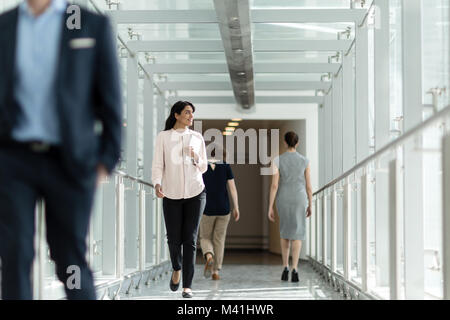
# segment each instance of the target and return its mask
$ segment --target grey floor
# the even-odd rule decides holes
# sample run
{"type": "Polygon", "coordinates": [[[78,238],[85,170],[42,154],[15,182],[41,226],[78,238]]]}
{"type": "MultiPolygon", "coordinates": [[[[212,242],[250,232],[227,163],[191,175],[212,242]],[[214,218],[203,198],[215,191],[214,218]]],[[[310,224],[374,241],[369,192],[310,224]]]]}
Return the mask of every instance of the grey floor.
{"type": "MultiPolygon", "coordinates": [[[[257,300],[267,300],[271,299],[286,300],[318,300],[343,299],[331,287],[322,280],[306,261],[301,261],[299,265],[299,273],[300,279],[299,283],[286,282],[280,280],[282,269],[280,256],[264,252],[226,252],[223,267],[221,274],[221,280],[215,281],[203,278],[203,263],[202,258],[198,256],[192,289],[194,294],[194,299],[203,300],[244,300],[248,299],[257,300]]],[[[165,299],[174,300],[183,299],[181,295],[181,287],[176,293],[169,290],[170,272],[152,282],[148,288],[142,289],[139,294],[128,298],[140,300],[165,299]]]]}

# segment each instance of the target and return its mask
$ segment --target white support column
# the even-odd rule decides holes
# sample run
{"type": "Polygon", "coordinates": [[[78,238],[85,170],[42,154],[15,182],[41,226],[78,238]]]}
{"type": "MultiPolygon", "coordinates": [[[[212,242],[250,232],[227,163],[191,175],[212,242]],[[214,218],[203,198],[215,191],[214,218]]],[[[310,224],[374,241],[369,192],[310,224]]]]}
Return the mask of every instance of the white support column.
{"type": "Polygon", "coordinates": [[[316,234],[317,216],[318,208],[317,210],[318,202],[318,197],[317,195],[314,201],[314,208],[312,228],[311,236],[312,240],[311,239],[312,244],[312,248],[311,257],[317,260],[317,249],[316,234]]]}
{"type": "Polygon", "coordinates": [[[333,167],[333,179],[339,177],[343,172],[343,126],[342,93],[342,89],[343,76],[341,71],[336,77],[334,77],[332,93],[332,133],[333,167]]]}
{"type": "Polygon", "coordinates": [[[165,116],[165,98],[160,93],[156,98],[157,118],[158,119],[157,124],[157,132],[159,132],[163,130],[164,129],[166,117],[165,116]]]}
{"type": "Polygon", "coordinates": [[[155,220],[156,228],[156,251],[155,255],[156,255],[155,263],[158,264],[161,262],[161,238],[162,232],[161,228],[162,210],[161,205],[162,207],[162,202],[163,201],[158,198],[156,201],[156,222],[155,220]]]}
{"type": "Polygon", "coordinates": [[[144,186],[141,184],[139,187],[139,244],[139,270],[141,271],[145,270],[146,258],[146,192],[144,186]]]}
{"type": "Polygon", "coordinates": [[[356,161],[357,163],[366,158],[370,154],[369,145],[369,108],[368,65],[369,61],[368,50],[368,29],[366,23],[362,26],[356,28],[355,42],[356,50],[356,130],[356,161]]]}
{"type": "Polygon", "coordinates": [[[309,229],[308,236],[308,245],[309,249],[307,255],[310,257],[314,256],[313,255],[313,222],[316,202],[314,197],[313,199],[312,208],[312,213],[310,217],[309,229]]]}
{"type": "Polygon", "coordinates": [[[443,246],[442,251],[443,260],[442,264],[443,268],[443,299],[448,300],[450,299],[450,196],[449,198],[450,190],[450,134],[446,135],[443,140],[443,154],[442,158],[443,174],[443,182],[442,180],[443,190],[442,196],[443,202],[442,232],[443,236],[442,241],[443,246]]]}
{"type": "Polygon", "coordinates": [[[368,292],[368,271],[369,257],[368,228],[368,177],[365,173],[361,178],[361,281],[361,288],[363,292],[368,292]]]}
{"type": "Polygon", "coordinates": [[[138,68],[138,62],[136,57],[129,56],[127,59],[127,80],[126,84],[127,88],[127,116],[126,139],[126,161],[127,173],[133,176],[137,176],[137,138],[138,116],[138,90],[139,86],[138,81],[139,77],[138,68]]]}
{"type": "MultiPolygon", "coordinates": [[[[390,136],[390,75],[389,63],[390,55],[389,47],[390,33],[390,24],[389,5],[388,0],[375,0],[376,10],[375,49],[375,149],[378,150],[389,142],[390,136]]],[[[375,215],[376,227],[375,229],[376,249],[377,283],[378,286],[387,286],[389,283],[389,261],[387,253],[390,245],[388,239],[389,233],[388,229],[389,221],[389,213],[388,191],[386,187],[389,183],[388,174],[385,169],[389,165],[383,162],[379,164],[382,169],[377,169],[375,173],[376,182],[375,189],[375,195],[376,199],[375,206],[376,213],[375,215]]]]}
{"type": "Polygon", "coordinates": [[[390,298],[392,300],[397,300],[401,298],[400,273],[400,250],[399,227],[400,229],[399,220],[399,202],[398,193],[399,171],[399,160],[395,159],[389,162],[389,238],[389,276],[390,298]]]}
{"type": "Polygon", "coordinates": [[[325,184],[329,183],[333,178],[333,147],[332,143],[333,139],[332,134],[333,120],[332,113],[333,107],[333,103],[332,94],[330,93],[325,97],[324,118],[324,125],[325,123],[324,132],[325,132],[324,137],[325,159],[325,184]]]}
{"type": "Polygon", "coordinates": [[[318,137],[319,144],[318,148],[319,154],[319,186],[321,187],[325,185],[326,184],[325,173],[325,162],[326,156],[324,146],[324,136],[325,124],[324,117],[325,103],[323,103],[319,105],[318,112],[318,120],[319,124],[318,137]]]}
{"type": "Polygon", "coordinates": [[[152,78],[144,78],[144,91],[143,95],[144,101],[144,127],[143,125],[144,133],[144,180],[151,182],[151,170],[153,157],[154,143],[156,136],[155,137],[154,115],[154,111],[155,107],[154,102],[153,87],[152,78]]]}
{"type": "Polygon", "coordinates": [[[118,204],[117,199],[118,194],[117,189],[117,183],[119,179],[117,176],[113,175],[108,178],[108,182],[102,185],[103,192],[102,207],[102,248],[102,271],[104,275],[113,276],[116,274],[116,268],[117,250],[116,246],[118,242],[116,238],[117,234],[116,229],[118,204]]]}
{"type": "Polygon", "coordinates": [[[315,260],[318,261],[319,261],[319,218],[319,207],[320,199],[321,195],[317,195],[319,196],[316,198],[315,220],[315,260]]]}
{"type": "MultiPolygon", "coordinates": [[[[406,143],[404,147],[404,216],[405,226],[404,230],[405,258],[405,289],[406,299],[423,299],[424,287],[424,254],[423,207],[423,157],[417,150],[422,148],[422,138],[417,138],[406,143]]],[[[422,41],[422,27],[421,0],[404,0],[402,8],[403,38],[403,110],[405,131],[422,122],[423,116],[422,93],[422,41]]]]}
{"type": "Polygon", "coordinates": [[[332,272],[336,272],[337,266],[337,193],[335,189],[332,191],[331,200],[331,258],[331,270],[332,272]]]}
{"type": "Polygon", "coordinates": [[[46,243],[45,230],[45,208],[43,200],[37,202],[35,209],[35,227],[36,233],[34,239],[34,245],[36,249],[35,258],[33,264],[33,268],[32,272],[33,276],[32,285],[33,295],[33,299],[38,300],[44,300],[44,283],[45,261],[46,253],[44,248],[46,243]]]}
{"type": "Polygon", "coordinates": [[[321,210],[322,216],[322,222],[321,226],[322,232],[322,262],[325,267],[327,264],[327,197],[324,190],[324,194],[322,198],[322,206],[321,210]]]}
{"type": "Polygon", "coordinates": [[[344,276],[346,280],[350,280],[351,278],[351,219],[351,184],[347,183],[344,187],[344,246],[344,261],[343,265],[344,269],[344,276]]]}
{"type": "Polygon", "coordinates": [[[375,62],[375,149],[378,150],[389,142],[390,136],[390,70],[389,66],[390,56],[390,27],[389,0],[373,0],[376,7],[376,25],[374,38],[375,44],[375,52],[374,56],[375,62]]]}
{"type": "Polygon", "coordinates": [[[124,246],[124,236],[125,230],[124,226],[125,220],[125,205],[124,200],[125,188],[123,182],[123,177],[118,177],[119,181],[116,188],[116,250],[116,278],[121,278],[124,274],[124,257],[125,253],[124,246]]]}
{"type": "MultiPolygon", "coordinates": [[[[389,67],[390,53],[389,43],[390,39],[390,27],[389,0],[375,0],[376,12],[375,47],[375,149],[378,150],[390,141],[390,136],[390,71],[389,67]]],[[[376,170],[375,177],[376,177],[375,194],[376,199],[375,206],[376,213],[375,216],[376,226],[375,230],[376,246],[376,264],[378,268],[377,283],[380,286],[387,286],[389,282],[388,272],[389,264],[389,260],[386,253],[389,249],[388,235],[389,215],[388,191],[386,187],[388,184],[388,175],[386,170],[376,170]]],[[[380,163],[381,168],[386,168],[388,163],[380,163]]]]}
{"type": "Polygon", "coordinates": [[[348,55],[343,57],[343,67],[342,71],[343,81],[343,116],[342,120],[343,124],[343,170],[344,172],[353,167],[356,163],[356,122],[355,115],[356,117],[355,102],[355,72],[353,58],[353,48],[348,55]]]}

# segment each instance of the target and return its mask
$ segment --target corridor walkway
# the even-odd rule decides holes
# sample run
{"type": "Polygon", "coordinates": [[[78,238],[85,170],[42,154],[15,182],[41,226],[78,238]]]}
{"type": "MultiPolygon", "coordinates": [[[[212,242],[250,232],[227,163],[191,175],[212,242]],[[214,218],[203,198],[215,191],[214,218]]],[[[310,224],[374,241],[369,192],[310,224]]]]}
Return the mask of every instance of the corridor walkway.
{"type": "MultiPolygon", "coordinates": [[[[340,295],[331,288],[312,268],[308,262],[302,261],[299,266],[300,281],[296,283],[280,281],[281,272],[280,257],[273,254],[257,251],[248,253],[234,252],[226,253],[224,267],[221,273],[222,280],[216,281],[203,278],[203,266],[201,258],[197,260],[193,286],[194,299],[201,300],[307,300],[330,300],[343,299],[340,295]]],[[[170,292],[169,285],[170,273],[156,280],[147,288],[142,288],[139,295],[127,297],[127,299],[150,300],[158,299],[167,300],[181,300],[181,288],[176,292],[170,292]]]]}

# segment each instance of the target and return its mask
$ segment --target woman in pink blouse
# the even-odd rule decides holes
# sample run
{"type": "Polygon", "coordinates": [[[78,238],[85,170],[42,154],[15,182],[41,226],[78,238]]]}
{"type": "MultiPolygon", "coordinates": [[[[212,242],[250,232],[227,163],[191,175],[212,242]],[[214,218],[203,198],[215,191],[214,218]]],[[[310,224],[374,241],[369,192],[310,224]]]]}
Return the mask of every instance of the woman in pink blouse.
{"type": "Polygon", "coordinates": [[[183,291],[183,298],[192,298],[191,286],[193,277],[196,253],[196,243],[200,220],[206,204],[206,194],[202,176],[207,169],[207,161],[205,143],[201,134],[188,128],[193,124],[193,115],[195,108],[192,103],[185,101],[178,101],[173,106],[166,122],[164,131],[160,132],[157,137],[152,167],[152,181],[158,197],[163,199],[163,209],[169,248],[173,271],[170,283],[171,290],[176,291],[179,287],[182,269],[183,291]]]}

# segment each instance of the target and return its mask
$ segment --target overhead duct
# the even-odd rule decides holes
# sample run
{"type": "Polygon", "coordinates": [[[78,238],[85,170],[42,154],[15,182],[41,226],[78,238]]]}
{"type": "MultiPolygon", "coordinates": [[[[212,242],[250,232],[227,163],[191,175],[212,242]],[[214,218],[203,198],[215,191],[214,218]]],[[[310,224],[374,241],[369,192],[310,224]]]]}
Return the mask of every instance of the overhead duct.
{"type": "Polygon", "coordinates": [[[223,44],[226,56],[228,68],[236,102],[244,109],[249,109],[253,106],[255,101],[254,88],[253,61],[253,57],[251,35],[251,26],[249,0],[214,0],[214,4],[223,44]]]}

